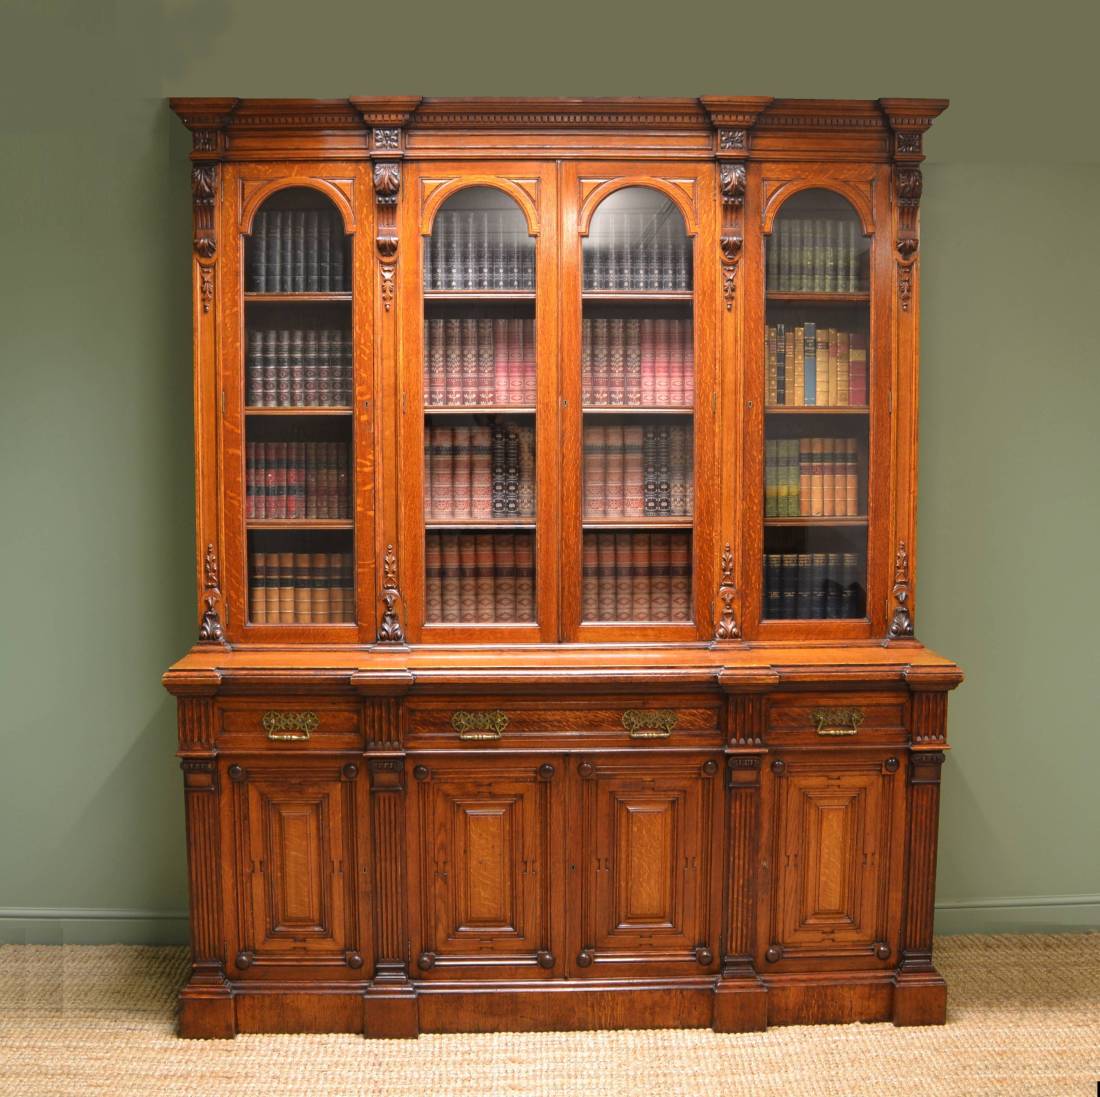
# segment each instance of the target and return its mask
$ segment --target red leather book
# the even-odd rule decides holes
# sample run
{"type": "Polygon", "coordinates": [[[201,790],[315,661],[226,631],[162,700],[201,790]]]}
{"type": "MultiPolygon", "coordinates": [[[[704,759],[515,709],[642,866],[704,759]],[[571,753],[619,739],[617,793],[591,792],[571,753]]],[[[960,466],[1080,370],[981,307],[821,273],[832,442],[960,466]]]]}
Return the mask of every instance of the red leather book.
{"type": "Polygon", "coordinates": [[[442,619],[442,556],[440,534],[430,532],[426,535],[425,550],[425,620],[430,621],[438,621],[442,619]]]}
{"type": "Polygon", "coordinates": [[[615,544],[615,621],[631,621],[633,603],[633,566],[632,535],[628,532],[614,534],[615,544]]]}
{"type": "Polygon", "coordinates": [[[609,326],[607,318],[596,318],[593,322],[592,365],[593,379],[593,406],[606,406],[610,403],[609,326]]]}
{"type": "Polygon", "coordinates": [[[433,426],[431,430],[432,472],[432,502],[431,511],[433,519],[446,519],[454,517],[453,472],[454,432],[452,428],[433,426]]]}
{"type": "Polygon", "coordinates": [[[601,426],[586,426],[584,430],[584,516],[590,518],[602,517],[606,515],[606,429],[601,426]]]}
{"type": "Polygon", "coordinates": [[[496,318],[493,322],[494,391],[493,403],[500,406],[507,406],[509,399],[509,322],[507,318],[496,318]]]}
{"type": "Polygon", "coordinates": [[[425,404],[433,406],[443,405],[446,401],[445,346],[444,322],[442,318],[432,318],[427,323],[425,333],[425,404]]]}
{"type": "Polygon", "coordinates": [[[528,318],[523,321],[523,345],[522,396],[524,406],[533,407],[536,402],[536,360],[537,350],[534,325],[534,319],[528,318]]]}
{"type": "Polygon", "coordinates": [[[466,426],[456,426],[453,430],[452,493],[452,511],[448,517],[463,519],[471,517],[471,435],[470,428],[466,426]]]}
{"type": "Polygon", "coordinates": [[[592,322],[591,318],[585,317],[582,321],[582,349],[581,353],[582,365],[582,405],[587,406],[591,405],[593,401],[594,381],[593,373],[592,322]]]}
{"type": "Polygon", "coordinates": [[[441,546],[441,582],[442,620],[447,623],[457,623],[460,619],[460,555],[457,534],[445,533],[440,536],[441,546]]]}
{"type": "Polygon", "coordinates": [[[472,406],[477,404],[479,387],[478,370],[478,326],[476,318],[468,317],[461,321],[461,371],[462,405],[472,406]]]}
{"type": "Polygon", "coordinates": [[[256,512],[257,487],[256,478],[256,459],[257,443],[250,441],[246,445],[246,519],[252,519],[257,517],[256,512]]]}
{"type": "Polygon", "coordinates": [[[509,321],[508,389],[508,399],[510,406],[518,407],[523,406],[524,400],[523,358],[524,352],[525,321],[521,318],[514,318],[509,321]]]}
{"type": "Polygon", "coordinates": [[[473,622],[477,620],[476,557],[476,540],[474,534],[463,534],[458,537],[459,547],[459,619],[463,622],[473,622]]]}
{"type": "Polygon", "coordinates": [[[475,620],[482,623],[492,623],[495,619],[495,598],[494,535],[490,533],[477,533],[475,537],[476,600],[475,611],[475,620]]]}
{"type": "Polygon", "coordinates": [[[590,532],[584,534],[582,549],[582,568],[581,615],[583,621],[599,620],[598,592],[599,588],[597,543],[596,535],[590,532]]]}
{"type": "Polygon", "coordinates": [[[694,328],[693,319],[689,318],[682,324],[682,350],[681,354],[683,365],[683,403],[687,406],[693,406],[695,398],[694,338],[694,328]]]}
{"type": "Polygon", "coordinates": [[[656,621],[667,621],[671,619],[671,600],[670,567],[671,556],[670,535],[664,532],[656,532],[652,534],[650,546],[650,590],[651,594],[650,619],[656,621]]]}
{"type": "Polygon", "coordinates": [[[668,403],[673,406],[681,406],[684,402],[683,324],[683,319],[677,317],[669,320],[669,394],[668,403]]]}
{"type": "Polygon", "coordinates": [[[606,516],[611,517],[621,517],[624,513],[624,444],[623,427],[619,425],[610,425],[605,428],[606,446],[606,516]]]}
{"type": "Polygon", "coordinates": [[[640,378],[641,406],[652,407],[656,405],[655,388],[656,381],[655,354],[655,326],[652,318],[645,318],[640,321],[640,378]]]}
{"type": "Polygon", "coordinates": [[[504,533],[495,535],[495,618],[497,622],[512,622],[516,620],[516,588],[515,535],[504,533]]]}
{"type": "Polygon", "coordinates": [[[643,517],[645,512],[644,504],[643,429],[641,425],[631,424],[623,427],[623,475],[624,479],[623,500],[623,515],[629,517],[643,517]]]}
{"type": "Polygon", "coordinates": [[[487,519],[492,517],[491,432],[489,426],[474,426],[470,432],[471,458],[471,497],[470,516],[475,519],[487,519]]]}
{"type": "Polygon", "coordinates": [[[447,318],[445,322],[444,363],[445,381],[445,405],[450,406],[462,406],[462,321],[456,318],[447,318]]]}
{"type": "Polygon", "coordinates": [[[608,402],[614,406],[622,406],[625,402],[625,320],[621,317],[613,317],[608,319],[608,365],[607,369],[608,379],[608,402]]]}
{"type": "Polygon", "coordinates": [[[525,622],[535,621],[535,581],[534,544],[532,535],[528,533],[517,533],[515,537],[515,583],[516,619],[525,622]]]}
{"type": "Polygon", "coordinates": [[[495,361],[493,335],[493,322],[491,318],[482,318],[477,320],[477,395],[475,403],[481,406],[492,406],[495,395],[495,361]]]}
{"type": "Polygon", "coordinates": [[[691,587],[690,536],[686,533],[678,532],[670,535],[670,588],[671,620],[676,621],[689,621],[691,617],[690,595],[691,587]]]}
{"type": "Polygon", "coordinates": [[[641,321],[637,318],[630,318],[625,321],[624,384],[624,404],[628,406],[638,406],[642,404],[642,362],[641,339],[641,321]]]}
{"type": "Polygon", "coordinates": [[[631,619],[637,621],[651,621],[651,539],[649,533],[635,532],[631,536],[632,568],[632,596],[631,619]]]}
{"type": "Polygon", "coordinates": [[[597,545],[598,605],[597,619],[601,621],[614,620],[616,611],[616,563],[615,536],[610,533],[601,533],[596,535],[591,534],[587,536],[596,536],[597,545]]]}
{"type": "Polygon", "coordinates": [[[654,406],[665,407],[670,403],[670,321],[666,318],[657,318],[654,323],[654,389],[653,394],[654,406]]]}

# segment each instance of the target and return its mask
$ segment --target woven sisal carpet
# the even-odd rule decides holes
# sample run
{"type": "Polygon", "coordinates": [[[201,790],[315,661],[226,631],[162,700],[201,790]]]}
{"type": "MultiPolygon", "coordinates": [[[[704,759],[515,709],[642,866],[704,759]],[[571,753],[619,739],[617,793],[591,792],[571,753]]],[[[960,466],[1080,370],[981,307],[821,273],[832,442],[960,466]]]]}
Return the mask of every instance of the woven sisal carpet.
{"type": "Polygon", "coordinates": [[[1100,1072],[1100,934],[1048,936],[948,937],[937,941],[937,962],[950,984],[949,1022],[943,1029],[896,1029],[889,1024],[774,1029],[764,1034],[720,1035],[705,1030],[452,1036],[422,1036],[418,1041],[368,1041],[352,1036],[245,1036],[231,1042],[180,1041],[174,1035],[174,996],[185,975],[185,953],[177,948],[11,946],[0,948],[0,1095],[11,1097],[149,1094],[153,1097],[356,1095],[597,1095],[813,1095],[892,1095],[1046,1097],[1095,1094],[1100,1072]]]}

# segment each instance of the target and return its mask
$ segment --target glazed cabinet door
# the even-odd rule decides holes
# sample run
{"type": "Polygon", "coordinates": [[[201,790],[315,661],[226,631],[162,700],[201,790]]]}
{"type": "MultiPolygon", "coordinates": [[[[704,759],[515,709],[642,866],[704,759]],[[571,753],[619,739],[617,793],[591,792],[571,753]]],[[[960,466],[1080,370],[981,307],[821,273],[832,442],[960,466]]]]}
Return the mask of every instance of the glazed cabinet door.
{"type": "Polygon", "coordinates": [[[561,973],[560,915],[554,904],[560,900],[561,762],[560,758],[486,756],[458,757],[422,756],[414,761],[408,823],[419,912],[413,919],[414,974],[416,978],[494,977],[539,978],[561,973]]]}
{"type": "Polygon", "coordinates": [[[360,930],[360,891],[357,881],[357,798],[359,793],[358,764],[337,759],[318,760],[296,756],[284,759],[242,758],[224,764],[224,840],[232,844],[231,857],[224,860],[233,866],[232,904],[234,911],[229,962],[231,977],[356,979],[366,977],[360,930]]]}
{"type": "Polygon", "coordinates": [[[402,234],[407,241],[401,276],[403,293],[400,418],[399,422],[402,586],[407,602],[410,639],[428,642],[528,642],[557,640],[558,331],[556,170],[552,164],[492,162],[410,164],[402,234]]]}
{"type": "Polygon", "coordinates": [[[621,755],[583,755],[573,760],[575,801],[569,816],[578,823],[569,847],[571,927],[570,976],[603,978],[620,976],[705,974],[716,969],[717,952],[716,872],[721,794],[718,757],[700,753],[649,755],[640,752],[621,755]]]}
{"type": "Polygon", "coordinates": [[[757,961],[760,972],[834,968],[871,968],[896,966],[901,898],[900,892],[904,834],[905,752],[857,755],[844,750],[831,755],[790,753],[772,760],[767,795],[771,805],[771,883],[757,961]]]}
{"type": "Polygon", "coordinates": [[[621,163],[566,163],[562,177],[562,404],[565,463],[562,480],[562,605],[564,638],[598,641],[689,640],[710,636],[716,495],[712,488],[717,402],[715,394],[715,312],[717,305],[717,243],[715,239],[715,173],[711,164],[621,163]]]}

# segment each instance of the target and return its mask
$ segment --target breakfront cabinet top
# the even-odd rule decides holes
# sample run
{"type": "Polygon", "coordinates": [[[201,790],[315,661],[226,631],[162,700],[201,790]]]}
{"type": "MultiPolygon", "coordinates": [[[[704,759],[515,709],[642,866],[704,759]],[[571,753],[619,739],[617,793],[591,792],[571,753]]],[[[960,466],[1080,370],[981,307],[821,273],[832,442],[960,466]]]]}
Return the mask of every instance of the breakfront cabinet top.
{"type": "Polygon", "coordinates": [[[689,681],[790,677],[800,665],[835,680],[958,674],[953,665],[926,652],[915,638],[920,209],[924,136],[946,99],[800,100],[763,97],[516,99],[392,96],[325,100],[176,98],[170,104],[192,135],[198,653],[185,658],[169,681],[250,666],[276,680],[285,669],[352,679],[362,670],[571,679],[653,673],[689,681]]]}

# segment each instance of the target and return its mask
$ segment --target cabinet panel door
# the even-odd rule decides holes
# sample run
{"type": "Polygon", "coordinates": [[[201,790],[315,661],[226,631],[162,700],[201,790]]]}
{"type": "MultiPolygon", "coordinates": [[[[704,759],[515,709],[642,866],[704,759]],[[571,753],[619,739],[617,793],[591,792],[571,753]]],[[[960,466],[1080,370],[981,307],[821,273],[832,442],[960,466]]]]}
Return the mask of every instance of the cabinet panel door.
{"type": "Polygon", "coordinates": [[[712,970],[717,952],[714,873],[719,793],[717,760],[704,755],[635,755],[580,758],[576,764],[579,827],[570,856],[578,886],[570,895],[575,904],[569,953],[573,975],[603,977],[638,974],[684,974],[712,970]]]}
{"type": "Polygon", "coordinates": [[[495,974],[532,978],[553,974],[559,949],[553,946],[556,919],[551,897],[560,862],[555,779],[560,768],[558,760],[492,757],[482,758],[422,758],[414,768],[409,827],[419,889],[419,917],[415,919],[413,949],[416,978],[495,974]]]}
{"type": "Polygon", "coordinates": [[[843,757],[789,755],[772,764],[773,862],[770,929],[761,971],[798,965],[798,961],[830,961],[842,966],[874,967],[896,961],[904,814],[904,768],[898,755],[853,756],[845,750],[843,757]]]}
{"type": "Polygon", "coordinates": [[[297,973],[315,975],[316,968],[326,968],[325,978],[361,978],[364,964],[358,945],[354,826],[357,767],[334,761],[317,762],[298,757],[280,760],[245,760],[229,764],[226,771],[232,840],[235,844],[236,946],[230,959],[239,974],[294,978],[297,973]]]}

